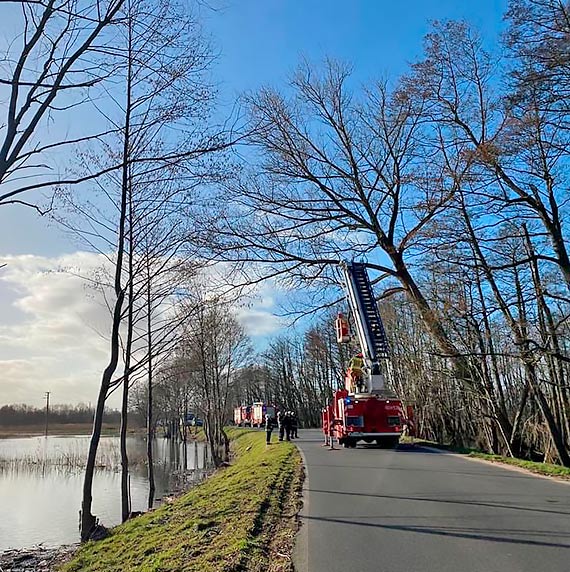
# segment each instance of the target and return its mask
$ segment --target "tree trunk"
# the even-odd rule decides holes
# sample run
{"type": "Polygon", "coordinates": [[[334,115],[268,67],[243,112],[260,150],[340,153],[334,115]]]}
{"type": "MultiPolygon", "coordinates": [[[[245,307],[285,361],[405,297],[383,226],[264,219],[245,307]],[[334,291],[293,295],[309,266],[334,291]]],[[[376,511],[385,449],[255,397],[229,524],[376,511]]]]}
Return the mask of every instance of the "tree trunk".
{"type": "MultiPolygon", "coordinates": [[[[81,538],[83,542],[88,540],[97,523],[95,516],[91,513],[92,505],[92,488],[97,450],[100,439],[106,398],[112,378],[117,366],[119,353],[119,329],[124,293],[121,289],[115,304],[111,340],[111,356],[110,361],[103,374],[94,418],[93,429],[89,447],[84,479],[81,512],[81,538]]],[[[120,271],[117,271],[118,278],[120,282],[120,271]]]]}
{"type": "Polygon", "coordinates": [[[154,436],[153,427],[153,369],[152,324],[152,302],[151,291],[150,262],[148,257],[146,263],[147,293],[147,335],[148,357],[148,387],[147,424],[147,462],[149,487],[148,502],[147,506],[149,510],[153,507],[155,491],[155,486],[152,445],[154,436]]]}
{"type": "Polygon", "coordinates": [[[120,341],[120,328],[125,292],[121,284],[125,243],[125,234],[128,198],[128,180],[130,145],[131,82],[131,66],[129,61],[127,81],[127,99],[123,145],[122,183],[119,224],[118,222],[119,234],[117,244],[117,259],[115,267],[115,274],[114,287],[116,298],[114,310],[110,344],[111,352],[109,363],[104,371],[98,398],[85,472],[81,513],[81,540],[87,542],[97,522],[92,512],[92,487],[97,450],[100,439],[105,403],[112,379],[118,364],[120,341]]]}
{"type": "Polygon", "coordinates": [[[123,389],[121,413],[120,442],[121,466],[121,512],[122,522],[128,520],[131,511],[130,502],[129,469],[127,446],[126,440],[127,436],[128,418],[128,403],[133,332],[134,277],[133,264],[133,227],[134,217],[133,208],[132,191],[129,180],[129,190],[128,195],[129,209],[129,229],[128,274],[128,300],[127,323],[127,338],[124,350],[124,360],[123,389]]]}

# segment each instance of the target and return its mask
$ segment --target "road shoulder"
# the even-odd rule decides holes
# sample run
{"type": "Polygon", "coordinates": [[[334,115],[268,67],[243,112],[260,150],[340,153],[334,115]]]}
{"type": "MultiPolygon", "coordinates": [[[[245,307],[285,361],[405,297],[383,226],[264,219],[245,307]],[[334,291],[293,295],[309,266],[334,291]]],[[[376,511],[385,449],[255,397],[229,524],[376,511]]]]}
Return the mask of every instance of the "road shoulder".
{"type": "Polygon", "coordinates": [[[562,483],[570,486],[570,479],[561,476],[544,474],[533,471],[529,469],[498,460],[493,460],[479,457],[471,456],[467,454],[457,452],[424,445],[416,445],[412,443],[413,446],[435,453],[449,455],[476,462],[488,465],[496,466],[520,473],[548,480],[548,481],[562,483]]]}

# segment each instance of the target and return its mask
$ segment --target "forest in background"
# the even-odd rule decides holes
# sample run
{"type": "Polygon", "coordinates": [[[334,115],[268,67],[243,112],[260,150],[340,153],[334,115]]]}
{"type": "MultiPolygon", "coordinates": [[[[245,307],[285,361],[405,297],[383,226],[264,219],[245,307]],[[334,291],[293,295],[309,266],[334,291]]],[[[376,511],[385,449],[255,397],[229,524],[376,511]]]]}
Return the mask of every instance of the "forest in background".
{"type": "MultiPolygon", "coordinates": [[[[0,406],[0,427],[13,426],[21,427],[32,426],[41,426],[45,424],[46,418],[46,409],[34,407],[22,404],[16,405],[8,405],[0,406]]],[[[59,405],[50,405],[49,415],[48,420],[50,424],[93,424],[94,409],[87,405],[80,404],[75,406],[58,404],[59,405]]],[[[105,413],[105,423],[119,425],[121,416],[119,411],[108,409],[105,413]]]]}

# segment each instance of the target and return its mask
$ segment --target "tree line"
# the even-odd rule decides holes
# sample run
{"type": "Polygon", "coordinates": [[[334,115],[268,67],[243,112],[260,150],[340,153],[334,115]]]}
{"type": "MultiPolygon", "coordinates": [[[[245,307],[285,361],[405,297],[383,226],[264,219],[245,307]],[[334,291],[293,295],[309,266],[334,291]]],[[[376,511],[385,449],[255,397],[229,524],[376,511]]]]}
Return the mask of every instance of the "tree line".
{"type": "MultiPolygon", "coordinates": [[[[46,413],[46,408],[39,408],[23,404],[9,405],[0,406],[0,426],[19,426],[42,425],[45,423],[46,413]]],[[[92,407],[83,404],[75,405],[56,404],[50,405],[49,416],[49,422],[56,424],[91,424],[93,420],[94,410],[92,407]]],[[[121,416],[119,410],[107,408],[104,415],[104,419],[106,423],[119,424],[121,416]]]]}
{"type": "Polygon", "coordinates": [[[416,404],[426,435],[462,443],[477,443],[492,451],[513,455],[534,455],[570,465],[567,330],[570,268],[566,241],[568,143],[567,66],[569,7],[565,1],[512,1],[506,16],[507,30],[499,44],[490,48],[478,32],[464,22],[436,22],[425,40],[424,54],[403,77],[355,87],[350,66],[330,60],[323,66],[302,65],[286,89],[264,88],[246,99],[251,125],[250,141],[262,159],[224,191],[224,200],[214,218],[202,229],[217,255],[242,267],[256,263],[265,275],[318,295],[324,286],[339,283],[337,264],[346,257],[367,260],[390,320],[397,386],[403,396],[416,404]]]}

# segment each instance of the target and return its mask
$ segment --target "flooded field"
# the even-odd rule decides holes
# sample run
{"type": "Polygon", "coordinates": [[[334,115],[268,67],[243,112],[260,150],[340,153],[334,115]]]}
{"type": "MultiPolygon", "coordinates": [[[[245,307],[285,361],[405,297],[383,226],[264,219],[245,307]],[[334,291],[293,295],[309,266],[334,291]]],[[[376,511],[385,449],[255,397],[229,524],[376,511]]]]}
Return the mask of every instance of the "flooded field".
{"type": "MultiPolygon", "coordinates": [[[[83,481],[83,467],[90,436],[54,436],[6,439],[0,440],[0,550],[28,547],[42,542],[51,546],[79,541],[78,525],[83,481]]],[[[112,526],[120,523],[120,463],[119,442],[117,437],[102,437],[98,455],[98,467],[93,484],[93,513],[99,517],[102,524],[112,526]]],[[[185,468],[195,469],[194,474],[199,480],[208,461],[203,443],[188,442],[185,453],[183,444],[160,438],[154,441],[156,496],[157,502],[173,488],[176,475],[185,468]]],[[[133,511],[145,511],[148,495],[146,459],[146,441],[141,437],[128,437],[128,448],[131,465],[131,494],[133,511]]]]}

